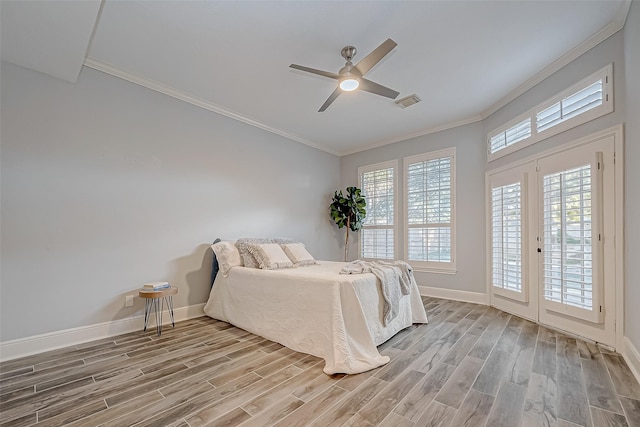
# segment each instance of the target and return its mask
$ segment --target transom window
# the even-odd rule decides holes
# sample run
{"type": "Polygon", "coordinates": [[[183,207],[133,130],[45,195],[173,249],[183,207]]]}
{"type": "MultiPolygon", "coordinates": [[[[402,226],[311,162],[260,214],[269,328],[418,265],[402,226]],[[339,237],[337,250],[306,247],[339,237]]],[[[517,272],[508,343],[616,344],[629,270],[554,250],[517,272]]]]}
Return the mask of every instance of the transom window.
{"type": "Polygon", "coordinates": [[[496,152],[512,145],[516,143],[531,137],[531,118],[527,117],[526,119],[498,133],[491,137],[489,142],[490,148],[490,153],[496,153],[496,152]]]}
{"type": "Polygon", "coordinates": [[[603,104],[603,78],[599,78],[597,81],[557,102],[542,110],[536,114],[536,120],[537,132],[542,132],[551,128],[563,122],[586,112],[603,104]]]}
{"type": "Polygon", "coordinates": [[[612,63],[604,68],[537,106],[533,109],[493,131],[488,134],[488,160],[491,161],[532,144],[597,118],[613,111],[612,72],[612,63]]]}

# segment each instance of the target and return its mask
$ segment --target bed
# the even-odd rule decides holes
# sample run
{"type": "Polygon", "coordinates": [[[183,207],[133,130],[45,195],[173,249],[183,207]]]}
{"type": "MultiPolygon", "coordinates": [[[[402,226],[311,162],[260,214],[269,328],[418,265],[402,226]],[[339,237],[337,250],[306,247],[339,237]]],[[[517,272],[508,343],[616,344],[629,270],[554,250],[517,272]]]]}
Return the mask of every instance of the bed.
{"type": "Polygon", "coordinates": [[[325,360],[324,373],[329,374],[342,373],[353,374],[371,370],[389,362],[389,358],[379,354],[377,347],[403,329],[415,323],[427,323],[427,318],[416,283],[412,279],[411,292],[400,299],[397,316],[384,325],[382,312],[384,303],[379,282],[373,273],[351,274],[339,274],[346,263],[317,260],[317,264],[300,267],[269,270],[234,265],[224,274],[217,274],[204,310],[208,316],[224,321],[297,351],[316,356],[325,360]]]}

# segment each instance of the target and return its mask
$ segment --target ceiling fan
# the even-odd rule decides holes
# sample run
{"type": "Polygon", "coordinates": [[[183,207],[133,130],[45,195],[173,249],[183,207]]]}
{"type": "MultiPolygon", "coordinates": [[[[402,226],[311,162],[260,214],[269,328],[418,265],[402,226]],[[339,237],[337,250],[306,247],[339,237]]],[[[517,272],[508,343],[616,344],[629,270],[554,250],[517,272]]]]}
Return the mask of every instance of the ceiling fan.
{"type": "Polygon", "coordinates": [[[346,46],[341,51],[341,55],[346,61],[345,66],[336,73],[328,72],[291,63],[290,68],[296,69],[338,80],[339,85],[320,108],[317,112],[323,112],[332,104],[343,91],[349,92],[358,89],[379,95],[394,99],[398,96],[399,92],[386,87],[366,79],[363,76],[381,60],[393,49],[397,46],[396,42],[389,38],[370,53],[354,66],[352,60],[356,54],[356,48],[352,46],[346,46]]]}

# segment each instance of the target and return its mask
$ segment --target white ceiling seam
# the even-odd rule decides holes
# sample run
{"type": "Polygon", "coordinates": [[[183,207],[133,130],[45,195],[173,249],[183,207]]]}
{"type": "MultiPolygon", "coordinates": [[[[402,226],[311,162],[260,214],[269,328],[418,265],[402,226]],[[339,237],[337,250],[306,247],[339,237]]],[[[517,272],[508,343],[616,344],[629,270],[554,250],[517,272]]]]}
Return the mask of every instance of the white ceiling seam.
{"type": "Polygon", "coordinates": [[[0,2],[0,14],[1,48],[2,60],[47,74],[70,83],[76,82],[89,49],[90,40],[97,27],[101,4],[100,0],[35,2],[4,1],[0,2]],[[73,25],[58,25],[63,20],[73,20],[73,25]]]}

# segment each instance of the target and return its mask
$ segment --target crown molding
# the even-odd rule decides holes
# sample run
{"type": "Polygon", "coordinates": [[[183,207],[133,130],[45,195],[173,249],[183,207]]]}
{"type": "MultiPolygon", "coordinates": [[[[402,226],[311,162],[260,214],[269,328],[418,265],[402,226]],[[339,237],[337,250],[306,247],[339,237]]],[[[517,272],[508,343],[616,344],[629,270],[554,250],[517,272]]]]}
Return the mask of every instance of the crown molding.
{"type": "Polygon", "coordinates": [[[280,136],[336,156],[340,156],[340,154],[305,139],[295,134],[278,129],[261,122],[225,108],[209,101],[195,96],[162,83],[133,74],[91,57],[87,57],[84,62],[85,66],[152,90],[207,110],[280,136]]]}
{"type": "Polygon", "coordinates": [[[388,139],[357,147],[351,150],[344,151],[339,153],[340,156],[344,156],[391,144],[398,142],[406,141],[414,138],[431,134],[469,124],[477,122],[483,119],[479,114],[459,121],[446,124],[436,127],[423,130],[410,134],[403,135],[388,139]]]}
{"type": "Polygon", "coordinates": [[[398,142],[453,128],[481,120],[481,116],[476,116],[460,121],[424,130],[411,134],[398,136],[393,138],[376,142],[355,148],[344,152],[331,150],[291,133],[272,127],[261,122],[242,115],[206,100],[153,80],[138,76],[88,56],[83,64],[88,67],[163,94],[196,106],[272,133],[339,157],[398,142]]]}
{"type": "Polygon", "coordinates": [[[400,135],[389,139],[385,139],[344,151],[335,151],[308,140],[298,135],[278,129],[246,116],[185,92],[159,82],[132,74],[111,65],[90,57],[85,58],[84,65],[88,67],[180,100],[196,106],[258,128],[319,150],[340,157],[345,156],[399,142],[473,123],[483,120],[520,96],[530,89],[603,41],[615,34],[623,28],[631,5],[632,0],[625,0],[620,6],[613,21],[579,45],[556,60],[488,108],[476,115],[454,122],[408,134],[400,135]]]}
{"type": "Polygon", "coordinates": [[[612,36],[623,28],[629,11],[632,0],[626,0],[618,9],[615,19],[596,33],[573,49],[568,52],[546,67],[481,113],[481,120],[486,118],[517,98],[544,80],[600,43],[612,36]]]}

